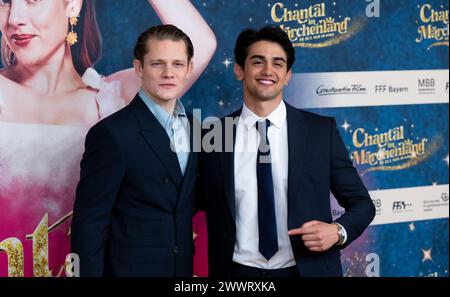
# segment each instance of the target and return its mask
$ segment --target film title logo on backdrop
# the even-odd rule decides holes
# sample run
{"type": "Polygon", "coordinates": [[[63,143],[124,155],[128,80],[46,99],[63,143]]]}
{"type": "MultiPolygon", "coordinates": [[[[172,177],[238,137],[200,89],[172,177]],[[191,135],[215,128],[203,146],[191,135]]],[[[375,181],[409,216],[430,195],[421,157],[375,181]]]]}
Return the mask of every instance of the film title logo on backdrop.
{"type": "Polygon", "coordinates": [[[350,37],[359,31],[364,21],[360,19],[354,20],[348,16],[340,15],[336,13],[336,1],[330,4],[325,2],[310,5],[307,7],[300,8],[299,4],[288,1],[283,2],[278,2],[271,6],[271,19],[283,29],[288,35],[292,43],[296,47],[318,48],[331,46],[337,44],[350,37]]]}
{"type": "MultiPolygon", "coordinates": [[[[372,133],[363,128],[358,128],[353,131],[352,138],[352,142],[354,149],[351,153],[351,158],[355,165],[367,168],[363,171],[362,175],[370,171],[376,171],[380,170],[385,171],[402,170],[414,166],[426,158],[430,153],[427,146],[428,138],[413,137],[408,137],[406,129],[404,125],[393,127],[386,131],[379,131],[376,127],[372,133]]],[[[410,125],[411,130],[409,135],[412,136],[414,125],[410,125]]]]}
{"type": "MultiPolygon", "coordinates": [[[[33,233],[26,236],[26,240],[32,240],[33,272],[34,277],[46,277],[53,276],[56,272],[57,277],[62,276],[63,270],[66,276],[72,276],[70,271],[73,261],[72,254],[68,254],[65,262],[60,268],[58,272],[53,271],[49,269],[49,234],[54,230],[61,226],[71,218],[73,212],[70,212],[52,225],[48,227],[48,214],[46,213],[42,218],[33,233]]],[[[23,244],[16,236],[2,240],[0,243],[0,252],[5,252],[8,260],[8,277],[23,277],[25,270],[24,261],[24,251],[23,244]]],[[[67,236],[70,236],[70,228],[67,232],[67,236]]]]}
{"type": "Polygon", "coordinates": [[[449,46],[449,31],[448,10],[449,9],[445,10],[443,4],[439,8],[435,8],[429,4],[425,4],[418,7],[419,11],[419,17],[416,22],[418,25],[418,36],[416,39],[417,44],[424,43],[428,46],[428,50],[436,46],[449,46]]]}

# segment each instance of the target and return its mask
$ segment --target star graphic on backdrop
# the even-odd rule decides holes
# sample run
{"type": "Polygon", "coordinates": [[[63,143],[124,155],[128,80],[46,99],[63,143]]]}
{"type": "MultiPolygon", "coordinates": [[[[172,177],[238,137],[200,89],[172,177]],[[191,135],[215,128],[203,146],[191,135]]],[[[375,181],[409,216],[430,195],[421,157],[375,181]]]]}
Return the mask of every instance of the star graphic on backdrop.
{"type": "Polygon", "coordinates": [[[415,227],[414,222],[411,222],[408,226],[410,231],[414,231],[415,229],[415,227]]]}
{"type": "Polygon", "coordinates": [[[448,167],[449,165],[449,154],[447,154],[447,156],[443,159],[447,164],[448,167]]]}
{"type": "Polygon", "coordinates": [[[438,182],[432,182],[432,186],[437,186],[438,182]]]}
{"type": "Polygon", "coordinates": [[[229,65],[233,63],[232,61],[227,58],[224,58],[226,59],[222,62],[220,63],[224,64],[227,69],[228,69],[229,65]]]}
{"type": "Polygon", "coordinates": [[[219,106],[222,107],[226,104],[225,103],[221,98],[218,102],[219,106]]]}
{"type": "Polygon", "coordinates": [[[431,248],[427,250],[422,249],[423,256],[422,263],[428,260],[433,260],[431,254],[431,252],[432,248],[431,248]]]}
{"type": "Polygon", "coordinates": [[[345,129],[346,133],[348,129],[351,125],[345,120],[342,126],[341,124],[341,127],[345,129]]]}

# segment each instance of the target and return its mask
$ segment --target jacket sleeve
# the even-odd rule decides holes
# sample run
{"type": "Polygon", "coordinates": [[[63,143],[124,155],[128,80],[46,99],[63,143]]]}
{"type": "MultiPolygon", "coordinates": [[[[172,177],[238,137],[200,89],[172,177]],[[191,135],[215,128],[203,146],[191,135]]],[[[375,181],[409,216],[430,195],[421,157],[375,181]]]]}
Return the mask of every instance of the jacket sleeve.
{"type": "Polygon", "coordinates": [[[331,190],[337,201],[345,210],[345,213],[335,221],[344,227],[347,233],[347,240],[345,244],[336,247],[340,249],[344,248],[363,233],[372,221],[375,215],[375,208],[367,190],[362,181],[357,171],[350,160],[347,151],[337,128],[335,120],[331,119],[331,190]]]}
{"type": "Polygon", "coordinates": [[[88,132],[85,142],[85,151],[81,163],[80,180],[77,186],[73,217],[71,231],[71,240],[72,252],[78,254],[80,258],[80,276],[103,276],[105,243],[108,235],[110,217],[125,170],[124,160],[121,155],[119,147],[115,141],[113,135],[104,127],[96,125],[88,132]]]}

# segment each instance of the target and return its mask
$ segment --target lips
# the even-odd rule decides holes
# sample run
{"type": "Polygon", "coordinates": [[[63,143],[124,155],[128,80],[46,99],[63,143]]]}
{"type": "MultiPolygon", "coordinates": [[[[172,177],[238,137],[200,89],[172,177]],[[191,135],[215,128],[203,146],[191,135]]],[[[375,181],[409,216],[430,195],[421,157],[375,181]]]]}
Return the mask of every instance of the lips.
{"type": "Polygon", "coordinates": [[[12,40],[15,45],[22,46],[26,46],[35,36],[36,35],[26,34],[13,34],[11,37],[12,40]]]}
{"type": "Polygon", "coordinates": [[[176,84],[168,83],[163,83],[165,84],[160,84],[160,87],[165,88],[171,88],[176,87],[176,84]]]}

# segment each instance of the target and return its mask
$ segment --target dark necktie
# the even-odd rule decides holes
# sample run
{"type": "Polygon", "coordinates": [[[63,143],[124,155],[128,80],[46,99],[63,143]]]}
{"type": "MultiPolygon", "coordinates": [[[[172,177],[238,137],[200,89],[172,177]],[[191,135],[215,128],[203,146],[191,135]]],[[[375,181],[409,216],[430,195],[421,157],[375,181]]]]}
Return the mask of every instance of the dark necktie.
{"type": "Polygon", "coordinates": [[[257,158],[257,176],[258,198],[258,218],[259,240],[259,251],[268,261],[278,250],[277,231],[274,198],[274,192],[272,174],[271,161],[270,146],[267,135],[268,128],[270,125],[270,121],[266,119],[265,121],[257,121],[257,128],[260,135],[260,140],[257,158]]]}

